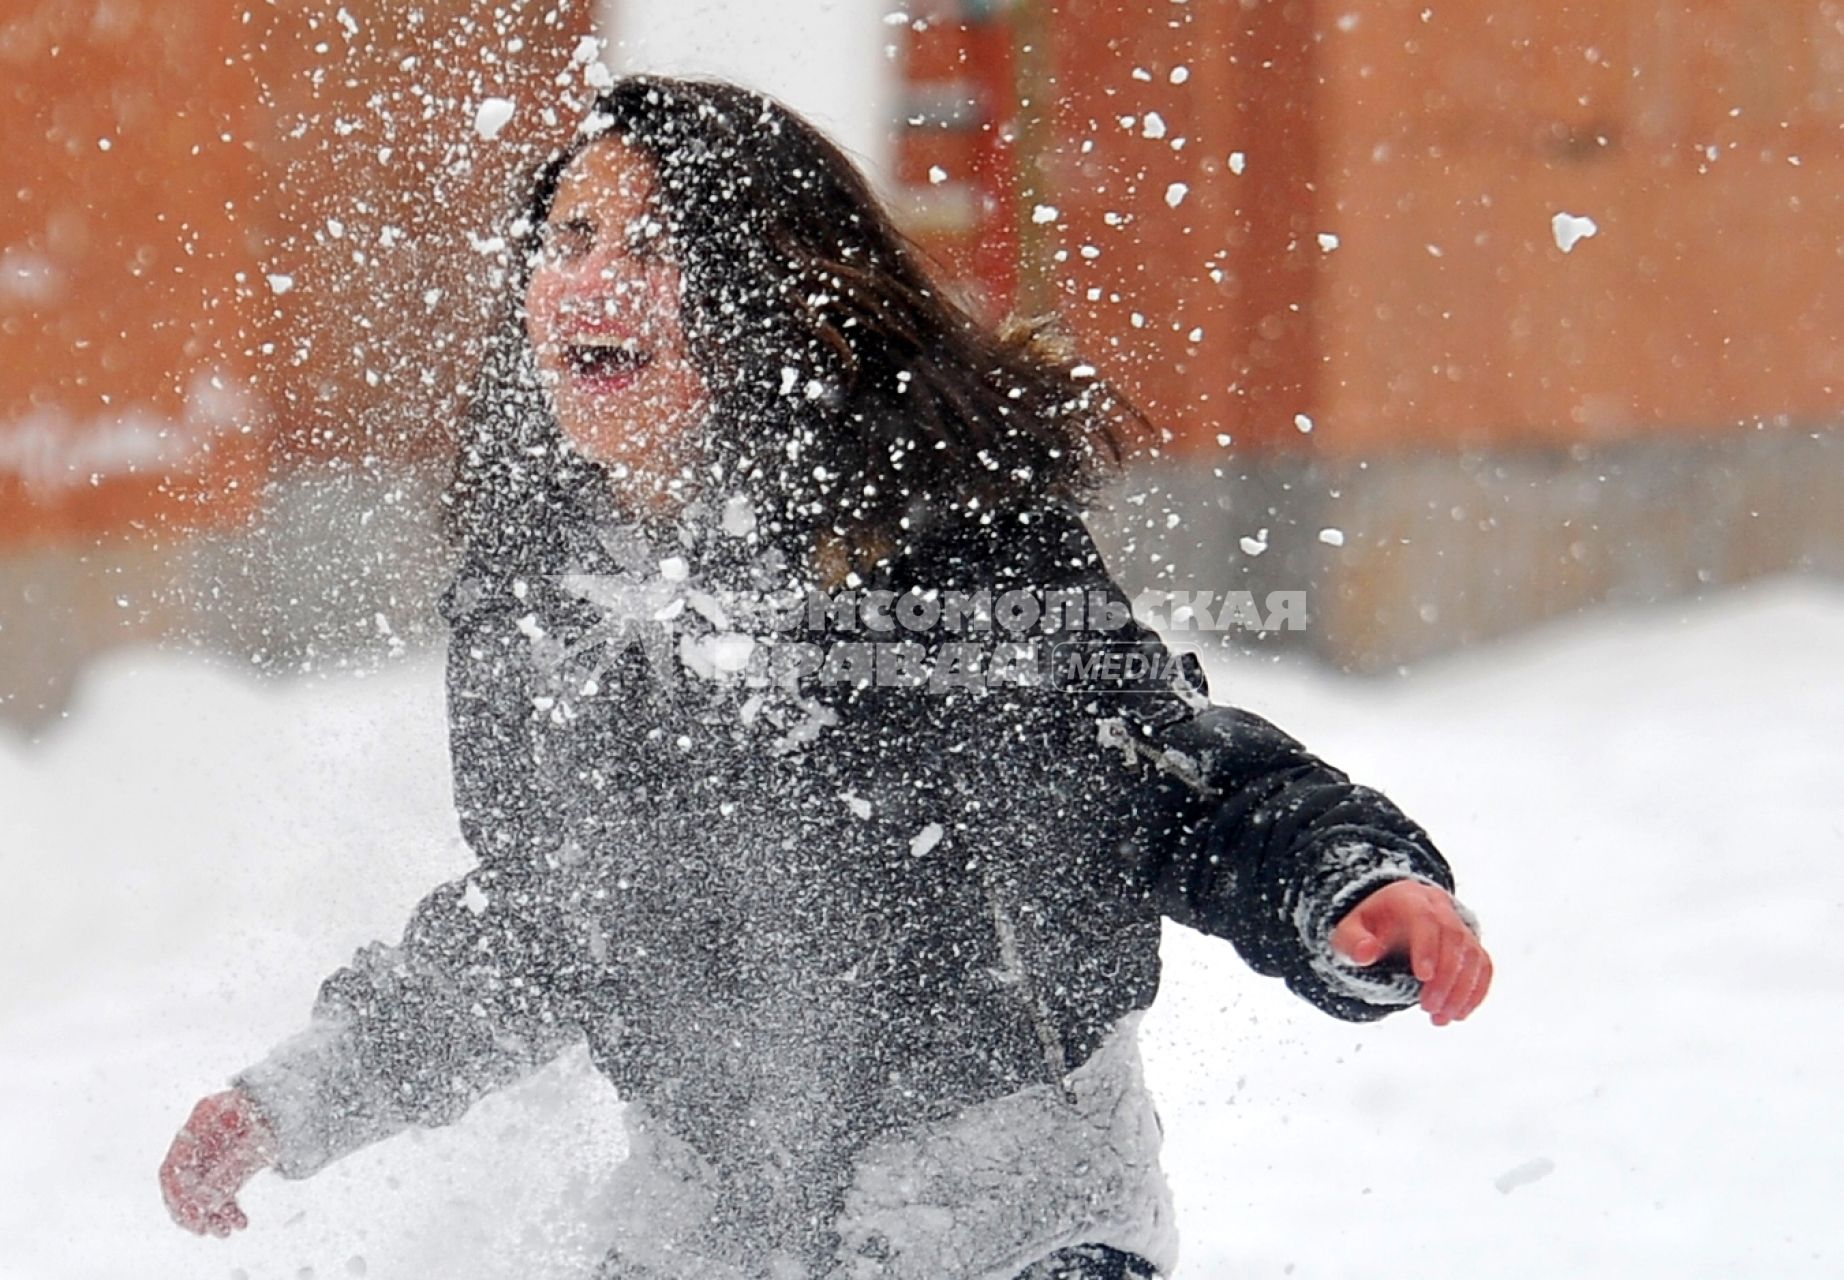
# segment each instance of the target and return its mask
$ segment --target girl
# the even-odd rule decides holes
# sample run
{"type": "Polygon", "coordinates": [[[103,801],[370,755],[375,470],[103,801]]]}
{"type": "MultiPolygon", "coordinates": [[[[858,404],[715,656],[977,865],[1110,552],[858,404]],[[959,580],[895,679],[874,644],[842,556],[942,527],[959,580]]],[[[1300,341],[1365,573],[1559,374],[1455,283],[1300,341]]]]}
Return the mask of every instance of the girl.
{"type": "Polygon", "coordinates": [[[1177,1251],[1156,1116],[1141,1079],[1135,1026],[1158,988],[1161,915],[1228,939],[1251,965],[1338,1018],[1366,1021],[1418,1002],[1437,1025],[1465,1017],[1484,995],[1492,969],[1441,856],[1416,824],[1255,716],[1209,703],[1201,675],[1133,621],[1077,515],[1132,411],[1041,336],[990,333],[939,294],[850,163],[809,125],[765,98],[722,84],[634,78],[603,93],[578,137],[541,171],[514,235],[513,317],[482,378],[452,497],[463,563],[444,599],[455,800],[477,868],[423,900],[398,946],[370,946],[324,984],[308,1027],[196,1109],[162,1167],[163,1191],[182,1226],[219,1236],[246,1224],[234,1194],[261,1167],[295,1179],[411,1124],[439,1125],[581,1039],[629,1104],[630,1154],[617,1173],[627,1217],[601,1280],[1140,1277],[1170,1273],[1177,1251]]]}

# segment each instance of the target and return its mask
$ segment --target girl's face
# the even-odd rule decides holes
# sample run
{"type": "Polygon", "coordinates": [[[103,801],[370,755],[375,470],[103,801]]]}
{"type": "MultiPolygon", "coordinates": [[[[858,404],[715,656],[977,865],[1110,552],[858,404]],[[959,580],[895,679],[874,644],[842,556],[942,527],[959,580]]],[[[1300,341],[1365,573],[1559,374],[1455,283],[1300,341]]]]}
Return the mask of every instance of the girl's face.
{"type": "Polygon", "coordinates": [[[698,428],[709,408],[708,392],[691,359],[681,316],[683,278],[672,260],[656,198],[654,166],[644,154],[613,138],[591,144],[565,169],[547,222],[540,230],[541,249],[526,296],[526,328],[559,426],[579,452],[610,469],[625,495],[651,511],[668,508],[686,496],[698,428]]]}

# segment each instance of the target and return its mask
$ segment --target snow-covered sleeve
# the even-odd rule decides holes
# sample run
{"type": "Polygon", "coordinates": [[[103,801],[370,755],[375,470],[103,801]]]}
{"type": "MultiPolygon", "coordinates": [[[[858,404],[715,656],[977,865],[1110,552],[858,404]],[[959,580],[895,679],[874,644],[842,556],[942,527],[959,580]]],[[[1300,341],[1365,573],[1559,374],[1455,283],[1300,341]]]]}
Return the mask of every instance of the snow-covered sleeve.
{"type": "MultiPolygon", "coordinates": [[[[1258,973],[1282,978],[1290,989],[1333,1016],[1352,1021],[1373,1020],[1419,1000],[1421,985],[1401,958],[1358,968],[1337,956],[1329,943],[1333,927],[1363,896],[1393,879],[1410,878],[1454,892],[1453,872],[1427,835],[1381,793],[1354,782],[1259,716],[1227,706],[1189,712],[1122,718],[1113,729],[1153,770],[1157,829],[1145,848],[1147,880],[1166,916],[1229,941],[1258,973]]],[[[1461,906],[1462,917],[1477,928],[1470,911],[1461,906]]]]}
{"type": "Polygon", "coordinates": [[[415,911],[399,945],[371,944],[324,983],[307,1027],[232,1080],[252,1099],[274,1130],[280,1147],[276,1167],[287,1178],[306,1178],[337,1158],[413,1125],[437,1126],[454,1121],[476,1099],[533,1071],[566,1047],[578,1032],[569,1011],[570,965],[559,958],[566,941],[543,920],[548,912],[535,892],[503,872],[478,870],[429,894],[415,911]]]}
{"type": "Polygon", "coordinates": [[[286,1177],[307,1177],[334,1159],[414,1124],[438,1126],[456,1118],[477,1098],[541,1065],[562,1049],[574,1034],[569,993],[584,949],[575,944],[564,875],[545,854],[549,838],[519,692],[520,638],[509,610],[483,607],[475,584],[460,579],[442,599],[451,627],[447,687],[455,798],[462,832],[481,865],[464,877],[433,891],[417,906],[398,945],[372,944],[325,982],[307,1028],[235,1078],[278,1132],[281,1150],[277,1167],[286,1177]]]}
{"type": "Polygon", "coordinates": [[[556,806],[547,796],[535,761],[530,719],[534,705],[529,684],[531,637],[524,633],[521,619],[529,612],[508,581],[461,575],[443,594],[440,607],[451,628],[445,674],[454,799],[462,835],[483,866],[534,861],[555,841],[556,806]]]}

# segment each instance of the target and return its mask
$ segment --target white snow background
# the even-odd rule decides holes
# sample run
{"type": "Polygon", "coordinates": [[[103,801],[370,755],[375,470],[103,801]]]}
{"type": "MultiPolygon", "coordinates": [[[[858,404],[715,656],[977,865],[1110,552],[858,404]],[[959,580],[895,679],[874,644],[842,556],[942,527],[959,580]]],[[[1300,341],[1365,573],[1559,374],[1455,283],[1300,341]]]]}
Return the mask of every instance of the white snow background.
{"type": "MultiPolygon", "coordinates": [[[[1469,1021],[1437,1029],[1417,1010],[1369,1026],[1336,1022],[1246,969],[1229,945],[1168,925],[1166,984],[1144,1037],[1182,1223],[1182,1278],[1820,1277],[1844,1272],[1837,1053],[1844,1038],[1844,991],[1833,962],[1844,923],[1843,591],[1792,579],[1654,611],[1601,613],[1391,680],[1362,682],[1240,657],[1217,664],[1217,694],[1273,718],[1332,761],[1391,793],[1447,851],[1499,966],[1492,994],[1469,1021]]],[[[597,1180],[619,1156],[618,1104],[579,1052],[440,1131],[416,1132],[365,1151],[302,1184],[261,1175],[244,1198],[253,1226],[231,1241],[193,1239],[166,1220],[154,1172],[191,1103],[302,1021],[320,979],[371,938],[394,938],[419,893],[466,865],[449,794],[440,662],[426,654],[371,678],[264,684],[193,657],[121,653],[91,673],[68,720],[35,745],[0,737],[0,1277],[10,1280],[546,1279],[582,1276],[594,1251],[597,1180]]]]}
{"type": "Polygon", "coordinates": [[[617,73],[641,72],[726,78],[768,92],[802,114],[842,146],[881,185],[888,185],[901,86],[892,70],[897,38],[890,17],[908,11],[901,4],[842,0],[621,0],[608,6],[600,28],[611,41],[602,58],[617,73]]]}

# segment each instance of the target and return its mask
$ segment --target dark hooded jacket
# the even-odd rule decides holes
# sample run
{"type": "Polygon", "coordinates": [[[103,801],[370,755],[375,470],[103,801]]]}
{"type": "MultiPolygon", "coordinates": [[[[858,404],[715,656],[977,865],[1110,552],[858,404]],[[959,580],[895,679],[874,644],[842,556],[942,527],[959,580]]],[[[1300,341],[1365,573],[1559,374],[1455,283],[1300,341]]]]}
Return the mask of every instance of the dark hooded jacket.
{"type": "MultiPolygon", "coordinates": [[[[854,1153],[869,1141],[1035,1085],[1058,1085],[1157,990],[1162,916],[1230,941],[1250,965],[1339,1019],[1374,1020],[1417,999],[1417,982],[1395,961],[1359,971],[1333,955],[1325,939],[1343,911],[1385,880],[1408,876],[1453,889],[1451,871],[1426,835],[1379,793],[1354,783],[1262,718],[1210,702],[1200,669],[1133,622],[1079,517],[1048,503],[995,521],[918,529],[858,585],[869,590],[1087,592],[1077,625],[1032,634],[1037,653],[1134,653],[1153,674],[1064,676],[948,686],[769,677],[740,661],[790,641],[739,618],[735,587],[763,568],[740,521],[710,520],[667,547],[607,521],[586,521],[553,572],[515,575],[466,568],[442,601],[451,629],[447,674],[456,807],[478,866],[419,905],[399,946],[369,948],[324,984],[313,1029],[240,1078],[284,1133],[282,1171],[296,1177],[405,1124],[440,1124],[581,1036],[613,1085],[724,1172],[730,1225],[778,1237],[817,1259],[854,1153]]],[[[972,643],[987,664],[1010,634],[997,625],[972,643]]],[[[868,639],[831,618],[823,649],[868,639]]],[[[918,637],[938,672],[946,643],[939,626],[918,637]]]]}

